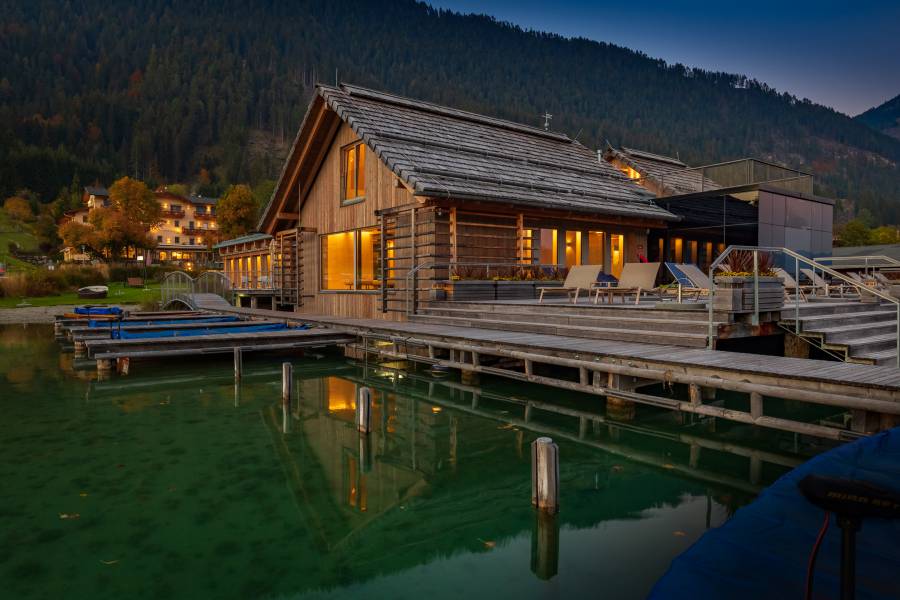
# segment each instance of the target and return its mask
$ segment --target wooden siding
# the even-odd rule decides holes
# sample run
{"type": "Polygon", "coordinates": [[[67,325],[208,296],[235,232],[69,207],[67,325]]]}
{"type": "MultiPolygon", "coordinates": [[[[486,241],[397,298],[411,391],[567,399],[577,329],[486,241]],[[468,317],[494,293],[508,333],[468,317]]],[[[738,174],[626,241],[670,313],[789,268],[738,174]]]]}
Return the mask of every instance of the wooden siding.
{"type": "MultiPolygon", "coordinates": [[[[300,307],[299,312],[323,313],[338,316],[350,316],[362,318],[384,317],[381,311],[381,294],[377,291],[335,291],[321,292],[318,277],[320,273],[318,235],[379,226],[379,220],[374,211],[412,203],[412,195],[393,173],[386,167],[368,147],[365,164],[366,192],[364,201],[342,206],[341,201],[341,148],[359,139],[349,126],[343,122],[338,129],[305,198],[299,198],[300,223],[303,228],[316,231],[316,248],[303,248],[304,257],[314,252],[317,264],[315,284],[305,280],[306,286],[312,285],[317,293],[300,307]]],[[[310,236],[304,238],[304,242],[311,240],[310,236]]]]}

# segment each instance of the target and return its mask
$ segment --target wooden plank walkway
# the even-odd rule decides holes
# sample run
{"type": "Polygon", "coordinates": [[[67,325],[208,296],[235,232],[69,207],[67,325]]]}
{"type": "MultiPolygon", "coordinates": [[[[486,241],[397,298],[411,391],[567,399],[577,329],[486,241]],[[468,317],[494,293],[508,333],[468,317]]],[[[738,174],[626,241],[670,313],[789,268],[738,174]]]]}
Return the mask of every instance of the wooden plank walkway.
{"type": "Polygon", "coordinates": [[[590,339],[469,327],[457,327],[371,319],[357,319],[257,309],[231,307],[223,312],[257,317],[278,318],[325,325],[354,334],[375,333],[401,338],[405,336],[467,341],[500,346],[512,346],[556,353],[577,354],[590,357],[648,361],[678,367],[703,368],[742,374],[749,377],[764,376],[812,382],[820,382],[897,392],[896,398],[900,401],[900,370],[886,366],[875,366],[820,360],[784,357],[641,343],[590,339]]]}

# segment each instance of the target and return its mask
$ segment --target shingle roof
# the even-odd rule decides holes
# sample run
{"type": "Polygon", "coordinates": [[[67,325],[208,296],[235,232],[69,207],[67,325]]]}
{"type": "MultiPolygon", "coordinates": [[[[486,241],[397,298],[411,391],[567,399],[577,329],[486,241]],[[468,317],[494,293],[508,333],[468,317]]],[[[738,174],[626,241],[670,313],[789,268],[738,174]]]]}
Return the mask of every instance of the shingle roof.
{"type": "Polygon", "coordinates": [[[565,135],[495,118],[344,84],[339,87],[319,86],[317,92],[394,173],[413,188],[417,195],[500,202],[589,213],[673,220],[678,218],[651,201],[641,189],[611,165],[599,159],[596,153],[565,135]]]}
{"type": "Polygon", "coordinates": [[[679,159],[630,148],[623,147],[617,150],[612,148],[613,155],[627,163],[644,178],[652,179],[666,189],[670,195],[686,194],[707,190],[721,189],[721,185],[704,176],[700,170],[693,170],[679,159]]]}
{"type": "Polygon", "coordinates": [[[192,195],[189,197],[189,201],[194,204],[203,204],[216,205],[220,198],[207,197],[202,195],[192,195]]]}
{"type": "Polygon", "coordinates": [[[232,246],[238,244],[251,242],[261,240],[272,239],[272,235],[261,233],[252,233],[239,237],[223,241],[213,246],[214,249],[232,246]]]}
{"type": "Polygon", "coordinates": [[[97,186],[85,186],[84,190],[88,195],[101,196],[107,196],[109,195],[108,191],[105,187],[97,186]]]}

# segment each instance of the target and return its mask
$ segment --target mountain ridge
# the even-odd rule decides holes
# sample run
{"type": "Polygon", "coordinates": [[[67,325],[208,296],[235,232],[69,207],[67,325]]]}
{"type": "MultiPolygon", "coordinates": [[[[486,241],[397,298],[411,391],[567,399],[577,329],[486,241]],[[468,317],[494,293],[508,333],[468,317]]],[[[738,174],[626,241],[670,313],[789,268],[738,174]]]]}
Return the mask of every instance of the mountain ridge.
{"type": "Polygon", "coordinates": [[[900,93],[897,96],[885,102],[862,113],[855,118],[873,129],[900,140],[900,93]]]}
{"type": "Polygon", "coordinates": [[[62,4],[48,0],[15,3],[0,19],[0,59],[6,67],[0,81],[0,192],[7,194],[19,187],[33,187],[48,201],[77,174],[83,184],[125,173],[155,182],[190,180],[221,188],[227,183],[275,178],[284,158],[275,154],[295,134],[316,80],[332,83],[335,78],[373,88],[538,126],[545,111],[554,115],[551,126],[596,149],[606,141],[679,157],[693,166],[752,156],[815,172],[818,194],[849,199],[856,209],[869,208],[880,221],[900,223],[900,141],[832,109],[776,91],[764,83],[740,75],[689,68],[608,43],[531,31],[485,16],[457,14],[410,0],[299,0],[288,5],[269,0],[249,6],[235,0],[174,3],[167,0],[137,0],[121,10],[99,0],[62,4]]]}

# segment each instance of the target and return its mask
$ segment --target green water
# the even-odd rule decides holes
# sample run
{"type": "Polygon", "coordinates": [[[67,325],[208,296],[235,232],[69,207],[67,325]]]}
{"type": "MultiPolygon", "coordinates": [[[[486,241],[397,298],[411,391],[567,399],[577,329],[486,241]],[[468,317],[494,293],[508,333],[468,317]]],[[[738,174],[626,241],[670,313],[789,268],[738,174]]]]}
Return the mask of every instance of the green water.
{"type": "Polygon", "coordinates": [[[707,528],[719,525],[769,483],[820,448],[787,436],[705,420],[683,422],[673,413],[639,408],[636,415],[606,413],[602,399],[485,378],[478,389],[418,372],[371,368],[336,357],[295,359],[295,401],[285,410],[280,400],[280,357],[247,360],[243,384],[235,388],[228,359],[194,363],[133,363],[131,375],[97,382],[94,370],[74,370],[72,355],[61,351],[49,327],[0,326],[0,376],[3,417],[0,421],[0,596],[11,598],[351,598],[566,597],[643,598],[677,555],[689,547],[707,528]],[[561,511],[555,519],[538,519],[530,506],[530,442],[539,435],[551,435],[560,447],[561,511]],[[353,425],[355,388],[364,384],[375,390],[374,431],[362,441],[353,425]],[[525,400],[590,412],[587,418],[532,408],[525,423],[525,400]]]}

